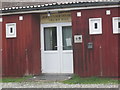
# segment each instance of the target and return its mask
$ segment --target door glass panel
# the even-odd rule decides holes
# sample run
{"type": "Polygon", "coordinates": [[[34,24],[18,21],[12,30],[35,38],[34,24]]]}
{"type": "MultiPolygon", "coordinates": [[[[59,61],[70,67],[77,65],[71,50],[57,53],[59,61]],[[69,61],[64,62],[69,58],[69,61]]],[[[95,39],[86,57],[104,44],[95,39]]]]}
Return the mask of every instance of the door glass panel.
{"type": "Polygon", "coordinates": [[[62,38],[63,44],[62,42],[63,48],[63,50],[72,50],[72,27],[70,26],[66,26],[62,27],[62,38]]]}
{"type": "Polygon", "coordinates": [[[53,50],[57,50],[57,32],[56,27],[48,27],[44,28],[44,50],[46,51],[53,50]]]}

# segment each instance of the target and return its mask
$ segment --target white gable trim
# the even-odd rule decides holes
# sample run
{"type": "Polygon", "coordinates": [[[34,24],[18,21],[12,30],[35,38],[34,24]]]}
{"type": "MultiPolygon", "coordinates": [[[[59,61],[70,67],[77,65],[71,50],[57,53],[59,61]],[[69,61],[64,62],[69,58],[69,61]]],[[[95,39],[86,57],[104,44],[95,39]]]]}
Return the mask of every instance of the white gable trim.
{"type": "Polygon", "coordinates": [[[105,8],[110,8],[119,7],[119,5],[112,5],[108,6],[101,6],[87,7],[78,7],[74,8],[76,7],[72,8],[65,8],[57,9],[53,9],[41,10],[29,11],[19,12],[5,13],[1,13],[0,15],[7,15],[16,14],[20,14],[33,13],[44,13],[49,11],[52,12],[59,12],[57,11],[61,12],[59,11],[65,11],[78,10],[91,9],[105,8]]]}

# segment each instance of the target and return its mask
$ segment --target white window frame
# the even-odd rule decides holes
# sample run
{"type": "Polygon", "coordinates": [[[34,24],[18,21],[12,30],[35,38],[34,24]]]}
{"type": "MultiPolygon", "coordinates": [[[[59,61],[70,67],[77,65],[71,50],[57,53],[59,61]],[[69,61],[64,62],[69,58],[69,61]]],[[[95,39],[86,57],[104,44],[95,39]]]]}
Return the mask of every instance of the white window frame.
{"type": "Polygon", "coordinates": [[[89,18],[89,34],[92,34],[90,35],[95,34],[102,34],[102,18],[89,18]],[[94,24],[97,23],[97,25],[98,29],[93,28],[96,27],[92,24],[94,24]]]}
{"type": "Polygon", "coordinates": [[[113,26],[113,34],[119,34],[120,32],[120,28],[118,28],[118,22],[120,22],[120,17],[114,17],[112,18],[113,26]]]}
{"type": "Polygon", "coordinates": [[[16,36],[16,23],[7,23],[6,26],[6,38],[15,38],[16,36]],[[12,27],[13,31],[11,34],[10,30],[12,27]]]}

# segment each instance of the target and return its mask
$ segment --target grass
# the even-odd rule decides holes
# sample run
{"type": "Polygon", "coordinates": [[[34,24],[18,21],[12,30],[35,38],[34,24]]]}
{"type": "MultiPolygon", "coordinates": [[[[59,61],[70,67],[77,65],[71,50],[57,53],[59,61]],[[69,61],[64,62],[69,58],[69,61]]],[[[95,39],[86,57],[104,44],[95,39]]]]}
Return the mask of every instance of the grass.
{"type": "Polygon", "coordinates": [[[68,84],[118,84],[119,83],[120,85],[120,80],[116,80],[109,78],[102,78],[94,77],[86,78],[82,78],[76,75],[73,75],[73,77],[71,79],[63,81],[63,83],[68,84]]]}
{"type": "Polygon", "coordinates": [[[9,78],[11,77],[6,78],[2,78],[2,80],[0,80],[0,82],[4,83],[15,82],[22,82],[32,77],[33,76],[27,76],[23,77],[19,77],[9,78]]]}
{"type": "MultiPolygon", "coordinates": [[[[120,80],[116,80],[109,78],[100,78],[96,77],[82,78],[76,75],[73,75],[71,79],[63,81],[62,82],[62,83],[69,84],[120,84],[120,80]]],[[[30,78],[32,78],[32,76],[24,76],[26,77],[22,77],[10,78],[2,78],[2,80],[0,80],[0,82],[7,83],[12,82],[16,82],[14,83],[18,82],[22,82],[30,78]]]]}

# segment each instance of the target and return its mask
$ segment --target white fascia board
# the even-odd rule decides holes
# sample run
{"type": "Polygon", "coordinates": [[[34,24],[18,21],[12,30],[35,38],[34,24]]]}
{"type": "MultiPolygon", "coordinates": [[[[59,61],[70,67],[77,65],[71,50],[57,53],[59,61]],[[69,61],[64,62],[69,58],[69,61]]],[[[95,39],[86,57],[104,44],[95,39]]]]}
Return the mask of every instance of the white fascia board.
{"type": "Polygon", "coordinates": [[[0,13],[0,15],[9,15],[20,14],[33,13],[44,13],[50,11],[50,12],[61,11],[65,11],[78,10],[92,9],[105,8],[109,8],[120,7],[120,5],[112,5],[108,6],[101,6],[87,7],[79,7],[73,8],[75,7],[71,8],[64,8],[60,9],[62,8],[58,9],[50,9],[42,10],[28,11],[19,12],[5,13],[0,13]]]}

